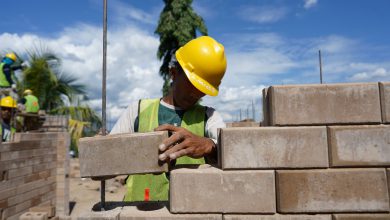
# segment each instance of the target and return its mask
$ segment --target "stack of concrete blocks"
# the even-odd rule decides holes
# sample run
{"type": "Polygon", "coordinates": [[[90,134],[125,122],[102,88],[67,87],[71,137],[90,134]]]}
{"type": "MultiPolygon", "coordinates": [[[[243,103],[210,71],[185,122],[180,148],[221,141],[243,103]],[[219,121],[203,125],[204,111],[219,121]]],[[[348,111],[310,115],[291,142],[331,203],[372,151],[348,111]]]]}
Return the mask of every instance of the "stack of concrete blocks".
{"type": "MultiPolygon", "coordinates": [[[[23,213],[28,212],[30,208],[38,206],[47,206],[52,207],[56,206],[56,200],[57,186],[56,182],[57,176],[57,147],[60,142],[68,143],[68,135],[60,133],[17,133],[13,142],[2,143],[0,147],[0,215],[2,220],[9,219],[18,219],[23,213]]],[[[69,148],[64,143],[61,148],[69,148]]]]}
{"type": "Polygon", "coordinates": [[[253,121],[240,121],[238,122],[230,122],[226,123],[226,127],[254,127],[259,127],[260,125],[260,123],[253,121]]]}
{"type": "Polygon", "coordinates": [[[70,156],[69,152],[70,144],[70,134],[66,132],[59,132],[57,136],[57,163],[56,186],[56,204],[55,202],[56,212],[57,216],[66,216],[70,214],[69,206],[70,196],[69,198],[70,186],[69,176],[70,168],[70,156]]]}
{"type": "Polygon", "coordinates": [[[69,117],[64,115],[45,115],[44,117],[45,119],[43,124],[41,128],[41,130],[49,132],[63,132],[67,131],[69,119],[69,117]]]}
{"type": "MultiPolygon", "coordinates": [[[[171,171],[169,208],[157,209],[153,211],[143,211],[134,207],[123,207],[103,213],[90,213],[79,218],[80,220],[93,219],[126,219],[130,220],[151,219],[217,219],[234,220],[238,219],[249,220],[364,220],[390,219],[389,189],[390,181],[390,83],[364,83],[362,84],[344,84],[277,86],[272,86],[264,91],[264,127],[229,128],[221,129],[219,137],[220,145],[219,165],[215,167],[206,165],[196,168],[181,168],[171,171]]],[[[153,156],[149,161],[141,160],[143,165],[156,162],[153,156]]],[[[151,156],[160,142],[156,138],[153,152],[148,152],[151,156]]],[[[81,167],[81,176],[85,168],[81,167]]],[[[111,172],[116,172],[116,168],[112,168],[111,172]]],[[[98,171],[92,171],[96,176],[98,171]]]]}

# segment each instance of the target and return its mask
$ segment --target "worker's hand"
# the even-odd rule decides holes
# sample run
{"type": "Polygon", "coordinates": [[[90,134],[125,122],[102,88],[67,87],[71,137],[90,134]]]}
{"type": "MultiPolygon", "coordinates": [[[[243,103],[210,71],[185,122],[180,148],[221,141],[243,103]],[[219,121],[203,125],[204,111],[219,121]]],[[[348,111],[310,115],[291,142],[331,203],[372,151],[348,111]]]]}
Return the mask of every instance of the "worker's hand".
{"type": "Polygon", "coordinates": [[[163,153],[159,155],[159,160],[164,161],[169,159],[172,160],[184,156],[188,156],[194,158],[199,158],[211,153],[215,145],[211,139],[203,137],[198,136],[185,129],[185,128],[173,126],[173,125],[166,124],[160,126],[155,129],[155,131],[167,131],[172,132],[171,136],[163,141],[159,148],[163,153]]]}

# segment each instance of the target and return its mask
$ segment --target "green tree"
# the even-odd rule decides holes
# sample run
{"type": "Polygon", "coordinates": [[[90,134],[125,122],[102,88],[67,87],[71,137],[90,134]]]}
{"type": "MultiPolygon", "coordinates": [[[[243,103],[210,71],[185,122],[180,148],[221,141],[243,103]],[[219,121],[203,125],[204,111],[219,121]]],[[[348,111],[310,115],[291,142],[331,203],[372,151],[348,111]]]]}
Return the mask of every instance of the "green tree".
{"type": "Polygon", "coordinates": [[[165,6],[161,12],[157,28],[154,32],[160,36],[160,44],[157,53],[158,58],[163,61],[159,71],[164,80],[163,90],[163,95],[167,94],[169,87],[169,72],[168,65],[174,52],[189,41],[197,37],[197,30],[203,35],[207,35],[207,28],[203,19],[195,13],[191,5],[193,0],[164,0],[165,6]]]}
{"type": "Polygon", "coordinates": [[[29,67],[23,70],[23,76],[20,85],[19,94],[21,95],[25,89],[30,89],[33,91],[34,95],[38,97],[41,108],[49,114],[60,115],[69,115],[69,125],[68,130],[71,134],[71,148],[77,152],[77,142],[80,137],[86,136],[90,136],[97,133],[102,124],[100,117],[91,108],[81,103],[89,99],[86,94],[86,88],[84,85],[77,82],[77,78],[62,71],[60,58],[47,49],[35,49],[27,53],[28,57],[29,67]]]}
{"type": "Polygon", "coordinates": [[[23,77],[21,85],[21,92],[25,89],[31,89],[38,98],[41,109],[48,111],[65,105],[66,98],[71,102],[81,97],[86,97],[86,90],[85,86],[77,83],[77,78],[61,71],[61,60],[53,53],[43,50],[36,49],[33,51],[28,53],[28,59],[30,66],[23,71],[23,77]]]}

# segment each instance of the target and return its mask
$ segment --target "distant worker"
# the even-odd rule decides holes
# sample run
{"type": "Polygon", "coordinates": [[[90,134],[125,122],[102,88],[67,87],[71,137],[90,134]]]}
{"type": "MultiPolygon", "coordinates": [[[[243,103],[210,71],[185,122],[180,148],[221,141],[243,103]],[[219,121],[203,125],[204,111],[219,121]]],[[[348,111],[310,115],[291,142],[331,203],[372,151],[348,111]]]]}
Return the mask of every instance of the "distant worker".
{"type": "Polygon", "coordinates": [[[12,125],[11,127],[12,117],[14,115],[17,108],[16,100],[14,100],[11,96],[7,96],[7,97],[2,98],[0,102],[1,110],[1,122],[0,131],[2,138],[2,142],[8,142],[11,140],[11,136],[16,132],[16,130],[12,125]]]}
{"type": "Polygon", "coordinates": [[[11,66],[17,59],[15,53],[7,53],[2,60],[1,64],[0,65],[0,88],[9,88],[16,89],[16,78],[14,74],[14,70],[21,68],[21,66],[15,67],[11,67],[11,66]]]}
{"type": "MultiPolygon", "coordinates": [[[[132,103],[120,117],[110,134],[132,132],[169,131],[173,134],[162,142],[159,148],[162,152],[159,156],[159,160],[174,164],[202,164],[216,158],[217,152],[217,129],[226,127],[221,116],[214,108],[203,106],[198,103],[201,98],[206,95],[214,96],[218,94],[219,86],[225,73],[227,64],[223,46],[212,38],[208,36],[203,36],[190,41],[176,51],[169,64],[170,77],[172,81],[169,93],[165,97],[154,99],[145,99],[132,103]]],[[[168,200],[169,179],[167,175],[164,173],[159,175],[149,174],[130,175],[126,180],[127,190],[124,201],[164,201],[168,200]]]]}
{"type": "Polygon", "coordinates": [[[32,94],[32,90],[28,89],[26,89],[23,94],[24,94],[24,98],[21,99],[20,102],[22,104],[26,107],[24,107],[24,112],[28,113],[32,113],[34,114],[38,113],[39,109],[39,105],[38,98],[32,94]]]}
{"type": "Polygon", "coordinates": [[[21,108],[19,105],[19,110],[27,114],[20,114],[21,117],[22,115],[24,119],[19,121],[21,121],[23,125],[23,131],[27,131],[38,130],[41,125],[39,122],[39,114],[38,116],[39,109],[39,105],[38,98],[32,94],[32,90],[28,89],[26,89],[23,94],[25,94],[23,98],[19,100],[19,104],[21,104],[21,108]]]}

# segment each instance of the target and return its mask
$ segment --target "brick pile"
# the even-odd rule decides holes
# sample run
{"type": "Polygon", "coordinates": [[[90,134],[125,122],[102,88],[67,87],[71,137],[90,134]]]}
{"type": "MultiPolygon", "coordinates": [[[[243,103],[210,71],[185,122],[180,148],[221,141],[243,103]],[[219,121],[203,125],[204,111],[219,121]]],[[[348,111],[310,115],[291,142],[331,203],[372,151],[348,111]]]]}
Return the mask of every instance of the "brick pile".
{"type": "MultiPolygon", "coordinates": [[[[65,192],[65,172],[61,171],[66,160],[64,156],[65,151],[69,146],[69,135],[66,133],[17,133],[13,142],[1,143],[0,150],[0,215],[2,220],[8,219],[12,220],[21,218],[24,213],[30,211],[37,212],[37,210],[51,210],[58,209],[58,214],[64,214],[68,211],[69,201],[65,199],[65,194],[69,195],[69,190],[65,192]],[[59,176],[63,177],[58,185],[59,176]]],[[[45,219],[54,216],[52,212],[44,214],[36,214],[26,215],[24,219],[30,218],[33,219],[45,219]]]]}
{"type": "MultiPolygon", "coordinates": [[[[170,172],[170,194],[169,205],[153,209],[126,206],[105,212],[88,212],[78,219],[172,219],[279,220],[342,220],[357,219],[376,220],[390,219],[389,189],[390,179],[390,83],[361,83],[359,84],[331,84],[315,85],[271,86],[263,91],[264,120],[261,127],[233,127],[220,130],[219,163],[217,167],[206,165],[195,168],[179,168],[170,172]]],[[[159,146],[157,141],[154,146],[159,146]]]]}

